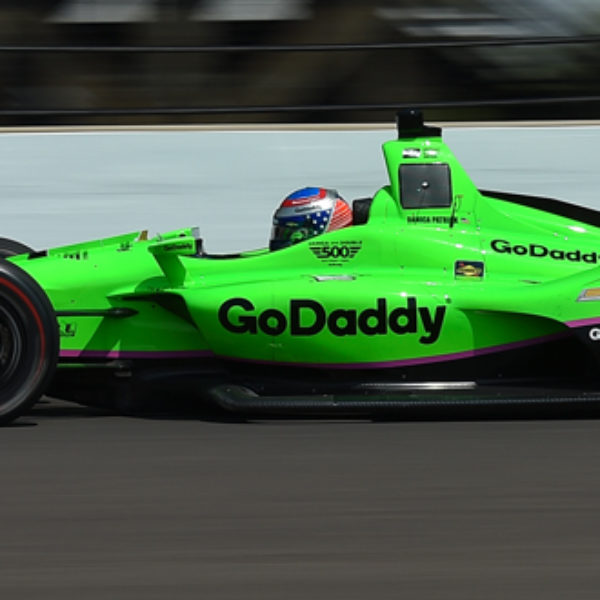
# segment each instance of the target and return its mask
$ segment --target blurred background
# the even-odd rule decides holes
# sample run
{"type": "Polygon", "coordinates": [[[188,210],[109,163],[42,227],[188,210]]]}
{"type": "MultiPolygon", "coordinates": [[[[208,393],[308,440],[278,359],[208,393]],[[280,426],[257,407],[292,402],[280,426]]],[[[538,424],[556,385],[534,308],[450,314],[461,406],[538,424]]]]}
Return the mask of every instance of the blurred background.
{"type": "Polygon", "coordinates": [[[600,3],[596,0],[430,0],[426,3],[410,0],[120,0],[5,0],[0,6],[0,125],[129,124],[244,122],[390,122],[391,107],[407,105],[427,108],[427,117],[448,120],[509,119],[579,119],[600,117],[600,3]]]}

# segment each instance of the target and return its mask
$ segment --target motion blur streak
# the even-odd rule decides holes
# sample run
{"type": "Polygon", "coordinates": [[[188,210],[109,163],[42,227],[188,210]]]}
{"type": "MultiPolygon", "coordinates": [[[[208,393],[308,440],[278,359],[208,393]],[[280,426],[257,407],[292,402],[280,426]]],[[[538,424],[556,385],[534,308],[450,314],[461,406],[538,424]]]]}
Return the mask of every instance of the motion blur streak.
{"type": "MultiPolygon", "coordinates": [[[[434,0],[426,4],[396,0],[333,2],[326,0],[213,0],[43,0],[23,9],[22,4],[0,7],[0,47],[29,46],[30,51],[0,50],[0,74],[4,85],[0,100],[0,125],[223,122],[223,115],[185,112],[153,113],[152,109],[171,107],[326,106],[424,103],[439,107],[430,116],[447,120],[530,118],[592,118],[598,115],[599,101],[581,103],[557,102],[544,106],[489,105],[489,100],[600,97],[600,80],[597,76],[598,34],[600,30],[600,10],[593,0],[536,0],[525,3],[516,1],[468,0],[458,3],[434,0]],[[123,53],[59,52],[55,47],[123,47],[123,53]],[[214,47],[202,52],[158,52],[153,47],[214,47]],[[440,108],[449,102],[463,102],[460,106],[440,108]],[[330,48],[337,45],[353,51],[343,52],[330,48]],[[530,43],[545,38],[553,43],[530,43]],[[273,50],[292,45],[296,50],[273,50]],[[146,109],[135,116],[131,109],[146,109]]],[[[299,122],[339,122],[382,121],[386,115],[366,109],[318,111],[305,108],[293,116],[299,122]]],[[[281,122],[290,116],[264,111],[247,114],[228,114],[225,119],[237,122],[281,122]]]]}

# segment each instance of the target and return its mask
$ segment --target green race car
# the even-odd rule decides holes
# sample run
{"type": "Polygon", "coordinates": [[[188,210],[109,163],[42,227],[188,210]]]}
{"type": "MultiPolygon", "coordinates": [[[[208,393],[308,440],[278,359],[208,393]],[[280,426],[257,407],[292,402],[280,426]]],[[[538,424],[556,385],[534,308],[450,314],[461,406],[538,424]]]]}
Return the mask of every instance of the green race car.
{"type": "Polygon", "coordinates": [[[382,145],[390,182],[371,197],[353,201],[351,225],[315,235],[292,234],[285,245],[233,255],[207,255],[194,227],[152,237],[140,232],[37,252],[10,240],[1,240],[0,283],[0,422],[7,423],[24,412],[44,393],[85,403],[116,399],[121,406],[135,406],[151,393],[198,395],[233,410],[266,411],[342,412],[392,410],[424,402],[454,401],[456,389],[471,389],[467,401],[482,403],[486,384],[570,380],[581,390],[594,389],[600,336],[600,212],[551,199],[478,190],[444,142],[439,128],[424,125],[419,111],[398,114],[398,139],[382,145]],[[442,388],[438,395],[415,396],[415,390],[442,388]]]}

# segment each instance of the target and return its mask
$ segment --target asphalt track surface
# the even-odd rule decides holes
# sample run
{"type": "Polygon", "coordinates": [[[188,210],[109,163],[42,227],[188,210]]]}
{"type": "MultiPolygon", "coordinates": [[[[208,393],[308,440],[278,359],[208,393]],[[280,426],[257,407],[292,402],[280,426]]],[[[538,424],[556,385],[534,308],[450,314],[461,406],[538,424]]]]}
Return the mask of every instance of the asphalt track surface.
{"type": "Polygon", "coordinates": [[[597,598],[600,587],[600,409],[539,411],[515,418],[501,413],[481,418],[462,411],[449,416],[395,421],[287,419],[237,420],[223,413],[167,402],[153,414],[126,417],[45,398],[30,414],[2,431],[1,490],[0,598],[78,598],[192,598],[331,599],[396,598],[458,599],[475,598],[597,598]]]}

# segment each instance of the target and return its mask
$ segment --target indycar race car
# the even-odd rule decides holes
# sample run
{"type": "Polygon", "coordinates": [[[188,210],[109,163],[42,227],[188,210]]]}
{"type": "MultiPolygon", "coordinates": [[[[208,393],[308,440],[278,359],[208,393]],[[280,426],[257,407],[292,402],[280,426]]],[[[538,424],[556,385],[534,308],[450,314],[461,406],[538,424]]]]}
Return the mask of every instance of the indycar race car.
{"type": "MultiPolygon", "coordinates": [[[[419,402],[443,402],[459,389],[484,390],[487,383],[575,380],[580,389],[595,389],[600,343],[600,212],[551,199],[478,190],[443,140],[440,128],[424,125],[418,110],[398,115],[398,139],[382,145],[390,182],[371,197],[353,201],[353,224],[274,250],[268,248],[231,255],[206,254],[196,228],[186,228],[149,238],[144,231],[37,252],[10,240],[1,240],[0,281],[0,421],[6,423],[24,412],[43,394],[84,402],[111,399],[134,404],[151,392],[197,395],[235,411],[371,411],[397,409],[419,402]],[[420,397],[414,390],[442,388],[442,394],[420,397]]],[[[485,394],[475,391],[467,399],[482,402],[485,394]]]]}

